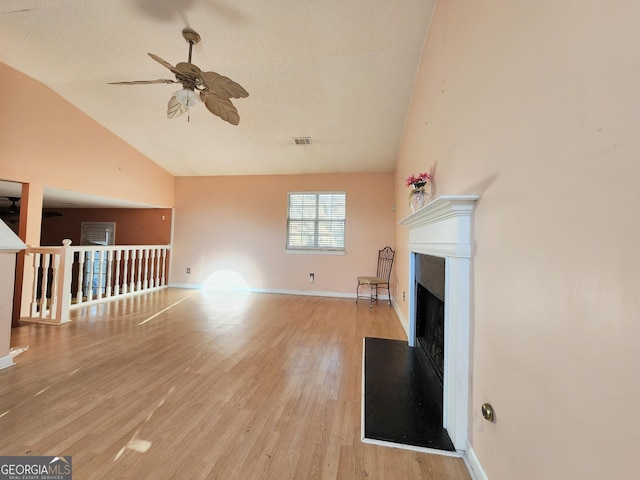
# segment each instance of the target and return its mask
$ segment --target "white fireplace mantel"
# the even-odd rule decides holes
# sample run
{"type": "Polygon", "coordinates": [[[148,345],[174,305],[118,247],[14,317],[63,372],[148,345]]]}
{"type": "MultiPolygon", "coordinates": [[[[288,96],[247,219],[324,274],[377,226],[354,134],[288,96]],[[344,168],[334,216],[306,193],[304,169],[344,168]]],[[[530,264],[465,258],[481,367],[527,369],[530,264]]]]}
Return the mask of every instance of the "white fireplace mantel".
{"type": "Polygon", "coordinates": [[[408,338],[410,347],[416,345],[415,325],[416,295],[416,254],[437,256],[445,258],[445,351],[443,389],[443,425],[447,430],[456,450],[462,451],[467,449],[468,429],[470,373],[471,273],[470,265],[472,253],[472,214],[479,195],[450,195],[438,197],[416,212],[399,222],[409,229],[409,319],[408,338]]]}
{"type": "Polygon", "coordinates": [[[465,257],[471,257],[471,215],[476,202],[480,197],[477,195],[450,195],[438,197],[416,212],[402,220],[398,223],[409,228],[409,250],[431,255],[444,257],[448,256],[465,257]]]}

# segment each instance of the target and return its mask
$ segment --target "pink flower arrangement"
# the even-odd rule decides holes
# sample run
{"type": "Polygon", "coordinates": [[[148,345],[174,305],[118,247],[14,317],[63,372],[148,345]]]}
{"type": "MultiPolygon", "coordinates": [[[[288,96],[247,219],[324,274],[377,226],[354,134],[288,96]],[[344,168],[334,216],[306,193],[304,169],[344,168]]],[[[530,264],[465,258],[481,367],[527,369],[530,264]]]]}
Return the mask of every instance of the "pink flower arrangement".
{"type": "Polygon", "coordinates": [[[412,175],[406,179],[406,186],[413,186],[414,189],[420,188],[425,186],[428,181],[433,177],[428,173],[420,173],[416,176],[412,175]]]}

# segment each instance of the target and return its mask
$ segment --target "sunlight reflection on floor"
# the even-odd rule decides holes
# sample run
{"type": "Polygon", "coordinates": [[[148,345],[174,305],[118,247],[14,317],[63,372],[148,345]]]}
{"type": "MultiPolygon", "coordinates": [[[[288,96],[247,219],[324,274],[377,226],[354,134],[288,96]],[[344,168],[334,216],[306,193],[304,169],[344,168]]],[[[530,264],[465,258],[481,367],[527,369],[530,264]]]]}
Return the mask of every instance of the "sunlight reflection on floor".
{"type": "Polygon", "coordinates": [[[208,295],[211,301],[208,306],[216,313],[228,315],[240,315],[247,311],[251,305],[253,300],[249,290],[249,285],[245,279],[239,274],[232,270],[219,270],[210,275],[204,283],[201,291],[208,295]]]}
{"type": "Polygon", "coordinates": [[[127,449],[135,451],[140,453],[144,453],[148,451],[152,444],[152,442],[137,438],[143,425],[151,420],[155,412],[163,406],[167,397],[175,391],[175,386],[172,386],[164,396],[160,399],[158,403],[149,413],[138,429],[124,447],[121,448],[116,455],[113,461],[116,463],[127,449]]]}

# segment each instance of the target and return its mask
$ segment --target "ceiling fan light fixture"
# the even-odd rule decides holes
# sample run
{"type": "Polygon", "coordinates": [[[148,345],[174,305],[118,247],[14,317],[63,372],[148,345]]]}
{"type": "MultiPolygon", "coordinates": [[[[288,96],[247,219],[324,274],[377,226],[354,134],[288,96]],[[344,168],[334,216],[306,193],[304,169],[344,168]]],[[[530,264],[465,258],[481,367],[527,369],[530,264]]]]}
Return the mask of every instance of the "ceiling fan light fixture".
{"type": "Polygon", "coordinates": [[[198,94],[197,95],[193,89],[184,88],[175,93],[176,100],[184,107],[188,109],[202,102],[198,94]]]}
{"type": "Polygon", "coordinates": [[[13,215],[19,213],[19,209],[14,203],[7,208],[8,213],[13,215]]]}

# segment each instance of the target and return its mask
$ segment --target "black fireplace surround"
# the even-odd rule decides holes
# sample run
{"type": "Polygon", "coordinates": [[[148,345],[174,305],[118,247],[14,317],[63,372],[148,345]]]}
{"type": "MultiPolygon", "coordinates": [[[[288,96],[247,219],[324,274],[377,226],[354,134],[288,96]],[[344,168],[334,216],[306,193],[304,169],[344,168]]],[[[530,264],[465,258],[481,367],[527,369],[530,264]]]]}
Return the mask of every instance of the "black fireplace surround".
{"type": "Polygon", "coordinates": [[[444,370],[444,316],[445,294],[445,258],[416,254],[415,270],[416,274],[416,322],[416,346],[423,349],[441,385],[443,384],[444,370]]]}

